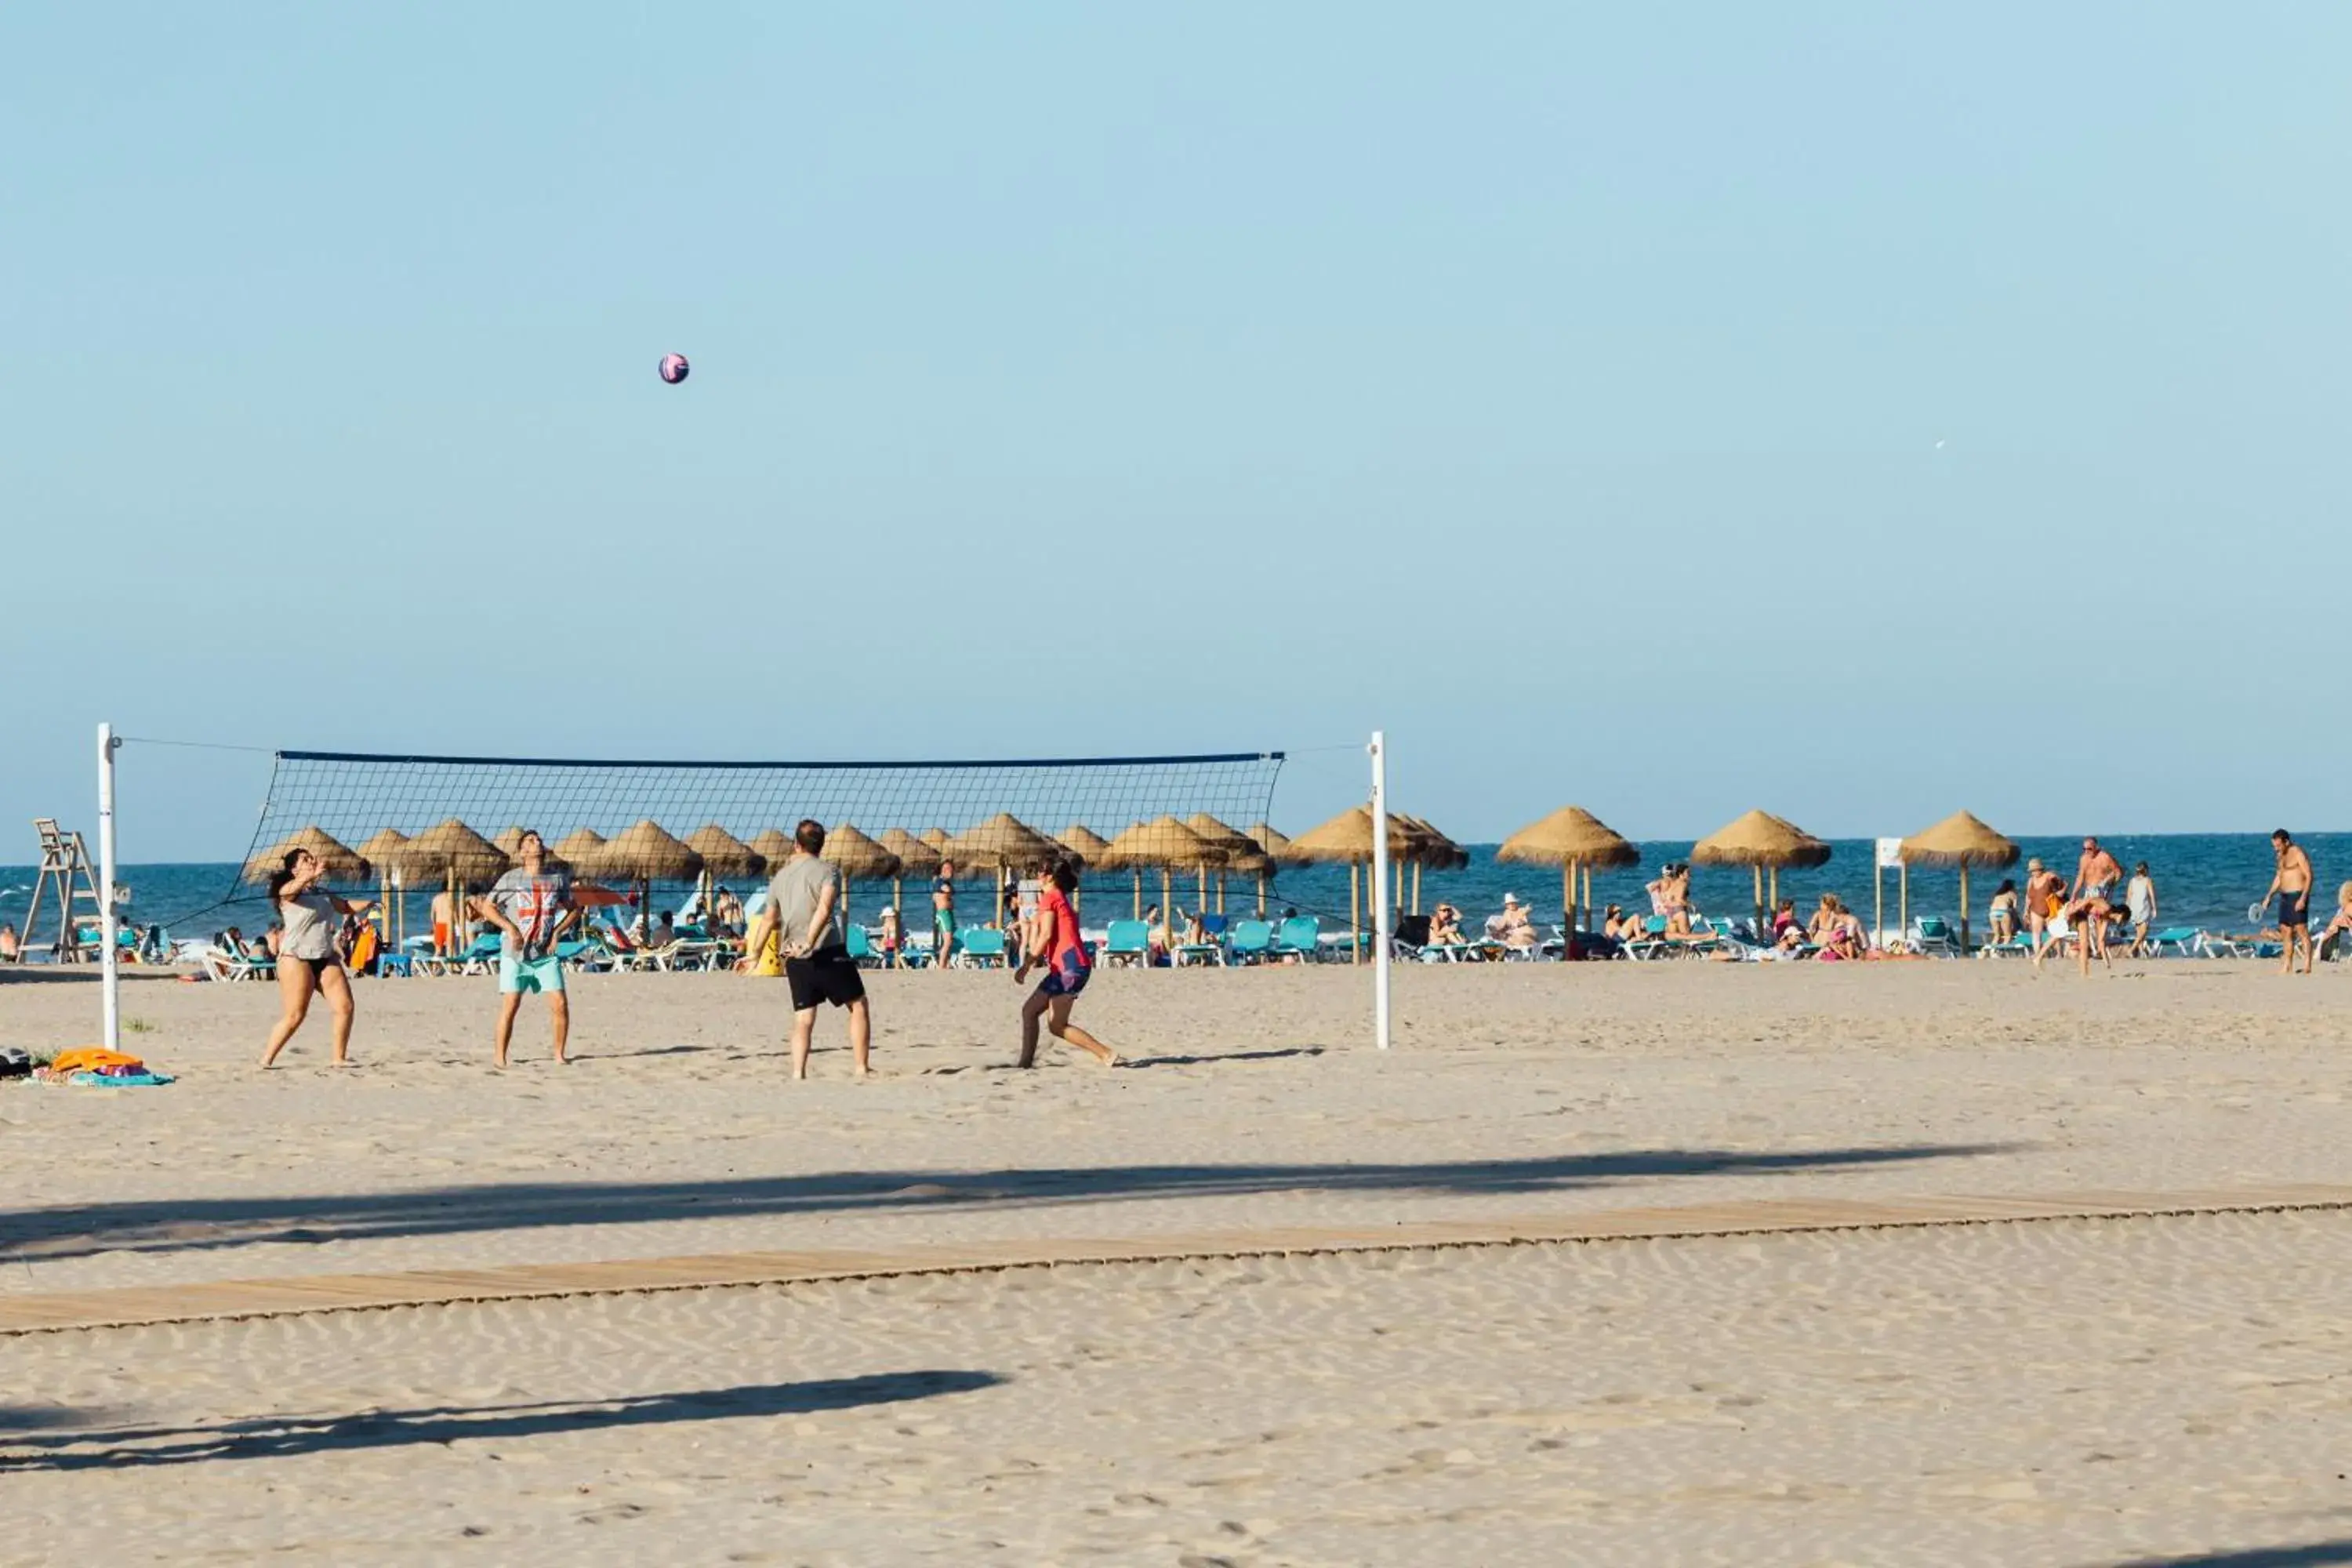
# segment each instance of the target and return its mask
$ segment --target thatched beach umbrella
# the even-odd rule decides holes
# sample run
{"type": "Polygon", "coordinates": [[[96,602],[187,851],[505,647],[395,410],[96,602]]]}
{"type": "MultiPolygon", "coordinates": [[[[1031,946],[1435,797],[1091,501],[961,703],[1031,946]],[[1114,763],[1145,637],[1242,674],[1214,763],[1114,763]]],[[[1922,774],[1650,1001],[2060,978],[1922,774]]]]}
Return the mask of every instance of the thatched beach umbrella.
{"type": "Polygon", "coordinates": [[[349,886],[371,879],[374,870],[366,858],[355,852],[314,825],[302,827],[277,844],[257,853],[244,868],[245,880],[261,882],[282,867],[284,857],[296,850],[307,850],[321,862],[327,881],[349,886]]]}
{"type": "Polygon", "coordinates": [[[562,839],[552,849],[553,858],[576,877],[586,877],[588,868],[608,842],[604,837],[591,829],[580,828],[562,839]]]}
{"type": "MultiPolygon", "coordinates": [[[[1348,864],[1350,871],[1350,904],[1351,963],[1360,957],[1363,870],[1373,859],[1372,814],[1367,805],[1349,808],[1289,843],[1287,858],[1302,863],[1348,864]]],[[[1387,826],[1387,855],[1392,864],[1402,864],[1418,842],[1398,816],[1390,815],[1387,826]]]]}
{"type": "Polygon", "coordinates": [[[650,939],[653,928],[649,887],[656,880],[694,882],[702,869],[702,858],[690,847],[648,819],[642,820],[606,842],[593,858],[590,872],[600,879],[619,879],[636,883],[646,938],[650,939]]]}
{"type": "Polygon", "coordinates": [[[706,929],[715,918],[715,892],[718,880],[757,878],[769,863],[764,854],[714,823],[708,824],[687,836],[682,841],[702,859],[702,868],[698,880],[698,904],[706,929]]]}
{"type": "Polygon", "coordinates": [[[1061,847],[1080,862],[1081,867],[1091,866],[1098,855],[1108,847],[1108,840],[1083,825],[1074,824],[1055,837],[1061,847]]]}
{"type": "Polygon", "coordinates": [[[893,827],[885,831],[876,842],[900,862],[900,870],[893,878],[893,901],[903,921],[905,917],[902,884],[903,878],[930,879],[938,874],[943,858],[936,848],[900,827],[893,827]]]}
{"type": "Polygon", "coordinates": [[[1470,855],[1466,849],[1426,820],[1410,814],[1397,813],[1393,817],[1403,826],[1408,847],[1400,861],[1400,879],[1404,867],[1411,868],[1410,895],[1412,913],[1420,913],[1423,868],[1439,870],[1461,870],[1470,864],[1470,855]]]}
{"type": "Polygon", "coordinates": [[[519,825],[510,825],[489,840],[510,862],[518,854],[520,843],[527,829],[519,825]]]}
{"type": "MultiPolygon", "coordinates": [[[[943,858],[961,868],[987,870],[993,873],[1034,868],[1057,853],[1059,847],[1051,838],[1006,813],[1000,813],[956,836],[939,847],[943,858]]],[[[1003,922],[1004,884],[1001,875],[995,876],[995,916],[1000,926],[1003,922]]]]}
{"type": "Polygon", "coordinates": [[[1694,847],[1690,858],[1695,864],[1749,868],[1754,871],[1756,916],[1759,925],[1765,915],[1767,894],[1766,877],[1770,876],[1770,896],[1777,901],[1777,879],[1780,869],[1790,867],[1812,868],[1826,863],[1832,857],[1831,846],[1780,817],[1754,809],[1700,841],[1694,847]]]}
{"type": "Polygon", "coordinates": [[[395,864],[400,850],[408,841],[407,836],[387,826],[368,838],[356,852],[373,868],[378,879],[386,947],[397,948],[405,936],[404,889],[395,864]]]}
{"type": "Polygon", "coordinates": [[[705,877],[738,879],[758,877],[768,866],[767,857],[760,850],[740,839],[717,824],[708,824],[687,836],[682,842],[700,858],[705,877]]]}
{"type": "Polygon", "coordinates": [[[465,894],[469,888],[492,881],[508,868],[509,857],[454,816],[415,836],[401,846],[394,862],[394,871],[405,885],[442,883],[451,897],[453,934],[466,924],[465,894]]]}
{"type": "Polygon", "coordinates": [[[1564,902],[1572,929],[1590,930],[1591,874],[1593,868],[1619,868],[1639,864],[1639,848],[1581,807],[1568,805],[1513,834],[1496,851],[1497,861],[1561,867],[1564,879],[1564,902]],[[1580,872],[1582,880],[1581,921],[1578,921],[1580,872]]]}
{"type": "MultiPolygon", "coordinates": [[[[1185,819],[1187,826],[1223,856],[1217,879],[1216,912],[1223,914],[1225,903],[1225,879],[1226,874],[1256,875],[1265,857],[1255,840],[1208,813],[1197,813],[1185,819]]],[[[1202,872],[1202,902],[1206,905],[1206,868],[1202,872]]]]}
{"type": "Polygon", "coordinates": [[[822,858],[839,867],[845,880],[878,881],[898,878],[902,873],[902,863],[898,856],[852,825],[844,823],[829,830],[822,858]]]}
{"type": "Polygon", "coordinates": [[[1265,918],[1270,881],[1276,868],[1297,863],[1288,858],[1291,838],[1265,822],[1260,822],[1247,830],[1246,835],[1257,847],[1263,863],[1255,871],[1258,884],[1258,919],[1265,918]]]}
{"type": "Polygon", "coordinates": [[[2019,846],[1964,810],[1903,841],[1899,851],[1906,874],[1902,919],[1907,927],[1907,869],[1912,864],[1958,868],[1959,877],[1959,920],[1962,954],[1969,951],[1969,871],[1976,867],[2000,868],[2014,865],[2020,855],[2019,846]]]}
{"type": "Polygon", "coordinates": [[[1183,822],[1170,815],[1135,825],[1112,839],[1096,862],[1104,870],[1129,869],[1134,875],[1134,918],[1141,919],[1141,872],[1155,868],[1162,872],[1163,895],[1160,908],[1172,919],[1172,870],[1177,868],[1195,868],[1217,862],[1219,852],[1183,822]]]}

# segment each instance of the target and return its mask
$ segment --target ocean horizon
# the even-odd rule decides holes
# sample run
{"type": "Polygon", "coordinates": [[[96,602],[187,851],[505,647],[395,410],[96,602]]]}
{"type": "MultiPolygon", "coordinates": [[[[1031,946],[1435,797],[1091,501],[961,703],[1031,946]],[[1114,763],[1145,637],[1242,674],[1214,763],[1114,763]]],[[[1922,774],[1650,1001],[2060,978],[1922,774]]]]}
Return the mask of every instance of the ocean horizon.
{"type": "MultiPolygon", "coordinates": [[[[2229,931],[2248,929],[2248,908],[2265,890],[2273,864],[2266,833],[2116,836],[2101,839],[2128,872],[2144,860],[2158,886],[2160,922],[2229,931]]],[[[232,924],[249,931],[269,921],[260,899],[236,888],[236,862],[130,864],[119,870],[131,895],[127,919],[163,926],[174,938],[203,937],[232,924]]],[[[1443,898],[1462,909],[1474,923],[1515,893],[1546,923],[1562,919],[1562,879],[1555,868],[1499,863],[1495,844],[1466,845],[1471,859],[1465,868],[1421,871],[1419,907],[1425,910],[1443,898]]],[[[1872,839],[1836,839],[1825,866],[1781,872],[1779,890],[1806,909],[1823,892],[1834,892],[1869,921],[1876,913],[1872,839]]],[[[1349,917],[1349,874],[1345,866],[1317,866],[1277,870],[1265,891],[1270,910],[1294,908],[1343,929],[1349,917]]],[[[1641,866],[1592,873],[1595,910],[1612,903],[1647,910],[1644,886],[1665,862],[1688,858],[1694,840],[1643,840],[1641,866]]],[[[1981,931],[1988,900],[2005,876],[2022,879],[2025,858],[2037,858],[2071,878],[2080,851],[2080,836],[2020,837],[2020,863],[2009,870],[1971,873],[1969,921],[1981,931]]],[[[2298,835],[2317,872],[2314,915],[2322,921],[2335,907],[2336,884],[2352,877],[2352,832],[2298,835]]],[[[1753,901],[1751,875],[1746,868],[1694,868],[1693,894],[1702,912],[1735,916],[1748,913],[1753,901]]],[[[1909,914],[1958,915],[1958,872],[1915,868],[1909,874],[1909,914]]],[[[1082,880],[1081,901],[1090,921],[1126,912],[1135,898],[1131,873],[1088,873],[1082,880]]],[[[24,930],[36,868],[0,865],[0,920],[24,930]]],[[[851,882],[851,918],[871,922],[894,896],[890,882],[851,882]]],[[[1223,907],[1232,914],[1255,912],[1260,894],[1255,879],[1227,879],[1223,907]]],[[[1201,882],[1195,874],[1180,871],[1167,879],[1175,905],[1189,911],[1201,902],[1201,882]]],[[[1877,876],[1887,929],[1895,928],[1902,901],[1897,875],[1889,869],[1877,876]]],[[[691,889],[685,883],[656,882],[652,892],[656,909],[676,909],[691,889]]],[[[408,931],[419,931],[431,889],[407,890],[408,931]]],[[[961,878],[969,910],[984,907],[989,878],[961,878]]],[[[1399,868],[1399,904],[1413,905],[1413,869],[1399,868]]],[[[1143,902],[1160,903],[1163,883],[1158,872],[1143,878],[1143,902]]],[[[909,885],[905,896],[919,911],[929,908],[925,889],[909,885]]],[[[1210,908],[1216,907],[1216,878],[1208,882],[1210,908]]],[[[738,893],[757,883],[735,879],[738,893]]]]}

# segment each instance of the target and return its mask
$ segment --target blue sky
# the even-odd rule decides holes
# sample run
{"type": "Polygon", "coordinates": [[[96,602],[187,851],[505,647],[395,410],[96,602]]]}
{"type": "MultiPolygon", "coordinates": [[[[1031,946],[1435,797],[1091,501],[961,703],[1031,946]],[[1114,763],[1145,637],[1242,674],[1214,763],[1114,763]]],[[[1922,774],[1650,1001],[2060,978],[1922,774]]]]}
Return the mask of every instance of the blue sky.
{"type": "MultiPolygon", "coordinates": [[[[1696,834],[1761,804],[1828,835],[1911,831],[1963,804],[2016,833],[2345,826],[2330,598],[2347,567],[2338,429],[2348,396],[2352,11],[2328,6],[1380,5],[663,7],[580,3],[481,7],[18,5],[1,10],[0,500],[12,572],[0,628],[0,826],[49,811],[89,821],[90,730],[279,746],[650,755],[844,756],[1328,746],[1390,731],[1400,800],[1464,837],[1490,837],[1572,799],[1634,835],[1696,834]],[[653,375],[668,349],[694,359],[682,388],[653,375]]],[[[253,817],[252,759],[146,750],[123,825],[130,858],[233,856],[253,817]]],[[[1293,772],[1277,814],[1299,825],[1345,804],[1358,763],[1334,752],[1293,772]]]]}

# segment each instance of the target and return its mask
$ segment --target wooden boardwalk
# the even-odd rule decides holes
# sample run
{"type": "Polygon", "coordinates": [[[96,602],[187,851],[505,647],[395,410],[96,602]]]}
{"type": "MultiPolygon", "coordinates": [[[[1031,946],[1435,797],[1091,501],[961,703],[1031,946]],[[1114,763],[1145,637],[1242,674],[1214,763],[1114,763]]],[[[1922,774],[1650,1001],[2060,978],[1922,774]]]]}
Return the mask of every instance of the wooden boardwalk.
{"type": "Polygon", "coordinates": [[[1385,1227],[1336,1226],[1171,1234],[1122,1239],[1044,1238],[965,1242],[870,1251],[755,1251],[579,1263],[228,1280],[47,1294],[0,1294],[0,1335],[233,1320],[331,1311],[753,1286],[1030,1268],[1423,1249],[2103,1219],[2352,1209],[2352,1186],[2297,1185],[2231,1190],[2137,1193],[2094,1192],[2037,1196],[1942,1196],[1878,1200],[1765,1200],[1498,1219],[1402,1222],[1385,1227]]]}

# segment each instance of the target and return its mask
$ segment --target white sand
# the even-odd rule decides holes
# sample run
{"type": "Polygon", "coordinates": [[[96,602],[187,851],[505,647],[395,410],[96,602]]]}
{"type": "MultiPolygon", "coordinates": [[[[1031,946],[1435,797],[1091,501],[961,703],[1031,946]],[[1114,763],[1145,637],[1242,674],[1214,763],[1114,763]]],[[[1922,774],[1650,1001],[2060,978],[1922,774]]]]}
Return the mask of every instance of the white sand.
{"type": "MultiPolygon", "coordinates": [[[[0,1447],[36,1468],[0,1475],[15,1561],[180,1559],[178,1521],[233,1556],[268,1544],[334,1549],[338,1559],[535,1561],[562,1553],[790,1562],[2083,1562],[2347,1538],[2345,1318],[2329,1295],[2352,1249],[2352,1220],[2307,1215],[1003,1274],[0,1340],[0,1402],[72,1412],[0,1416],[0,1447]],[[212,1441],[193,1433],[46,1447],[68,1417],[100,1433],[264,1421],[256,1440],[297,1450],[103,1470],[48,1468],[61,1457],[212,1441]],[[927,1370],[1003,1383],[827,1410],[785,1390],[678,1407],[671,1396],[927,1370]],[[581,1401],[647,1401],[628,1424],[590,1421],[581,1401]],[[324,1419],[334,1443],[282,1432],[286,1415],[324,1419]],[[550,1402],[543,1431],[489,1407],[550,1402]]],[[[554,1071],[529,1012],[514,1073],[488,1071],[486,981],[365,984],[358,1070],[329,1072],[321,1031],[277,1075],[247,1070],[273,1001],[264,988],[136,984],[125,1009],[157,1026],[134,1043],[184,1080],[163,1091],[0,1089],[0,1148],[32,1198],[0,1215],[0,1290],[36,1291],[226,1278],[1018,1236],[1114,1236],[1792,1196],[2062,1192],[2347,1181],[2340,1128],[2352,975],[2283,982],[2257,968],[2171,963],[2088,982],[2012,965],[1473,968],[1402,973],[1398,1052],[1364,1050],[1364,983],[1341,970],[1107,975],[1082,1016],[1150,1068],[1002,1072],[1016,992],[992,976],[879,976],[878,1081],[853,1084],[836,1050],[808,1086],[785,1078],[779,987],[727,976],[648,976],[583,984],[577,1067],[554,1071]]],[[[47,981],[0,985],[0,1044],[86,1039],[89,992],[47,981]]]]}

